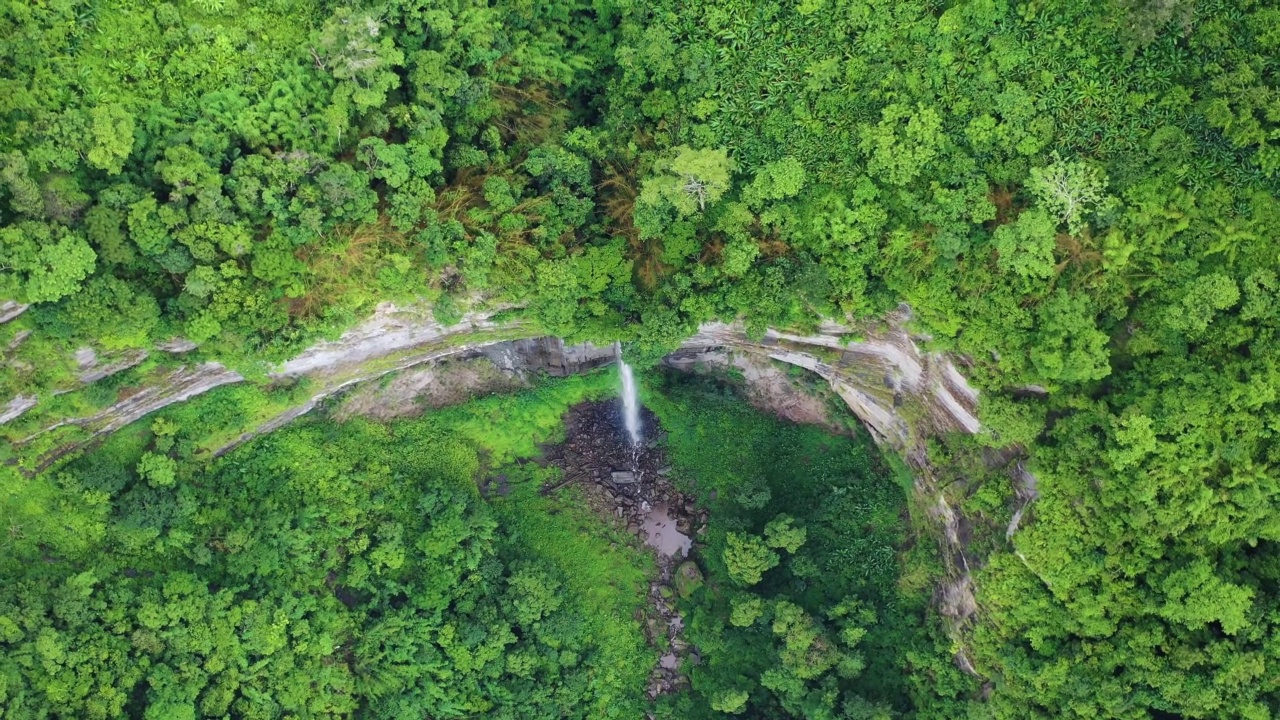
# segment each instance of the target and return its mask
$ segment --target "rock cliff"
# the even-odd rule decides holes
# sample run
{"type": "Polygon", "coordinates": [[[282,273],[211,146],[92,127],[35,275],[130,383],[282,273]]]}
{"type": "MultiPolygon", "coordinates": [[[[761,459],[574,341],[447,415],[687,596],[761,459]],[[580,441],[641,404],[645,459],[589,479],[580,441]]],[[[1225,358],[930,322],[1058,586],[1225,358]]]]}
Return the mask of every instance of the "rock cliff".
{"type": "MultiPolygon", "coordinates": [[[[921,439],[942,432],[978,433],[980,426],[975,413],[978,395],[947,356],[922,351],[906,328],[910,313],[904,306],[886,319],[881,328],[855,336],[852,327],[831,323],[823,324],[816,333],[804,336],[770,329],[761,339],[751,339],[740,324],[708,323],[665,360],[671,367],[687,369],[699,365],[729,367],[743,356],[766,358],[802,367],[821,376],[867,426],[879,442],[911,459],[921,448],[921,439]]],[[[289,411],[294,418],[324,399],[350,387],[391,373],[453,357],[483,355],[501,370],[520,373],[538,369],[553,375],[568,375],[612,362],[613,349],[587,344],[567,347],[556,338],[538,337],[535,329],[518,320],[495,320],[496,310],[471,313],[450,327],[437,322],[421,308],[383,304],[370,318],[333,341],[320,342],[282,364],[267,376],[272,382],[308,378],[315,392],[306,406],[289,411]]],[[[219,386],[245,380],[240,374],[213,362],[182,367],[158,378],[154,383],[89,416],[62,419],[22,443],[67,424],[89,429],[90,437],[79,442],[78,447],[173,402],[179,402],[219,386]]],[[[122,362],[104,365],[90,358],[87,350],[83,364],[87,383],[135,363],[146,354],[138,351],[122,362]]],[[[34,396],[20,395],[9,400],[0,413],[0,422],[6,422],[37,404],[34,396]]]]}

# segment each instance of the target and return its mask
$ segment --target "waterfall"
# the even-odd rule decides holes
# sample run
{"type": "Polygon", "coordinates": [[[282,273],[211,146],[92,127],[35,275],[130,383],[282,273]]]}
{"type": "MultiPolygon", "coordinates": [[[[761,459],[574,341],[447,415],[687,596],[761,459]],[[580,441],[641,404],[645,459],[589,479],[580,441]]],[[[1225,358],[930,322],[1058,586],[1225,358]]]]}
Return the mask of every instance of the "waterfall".
{"type": "Polygon", "coordinates": [[[624,424],[634,447],[638,447],[641,440],[641,429],[639,413],[639,403],[636,383],[632,369],[622,358],[620,344],[615,344],[617,355],[622,392],[624,424]]]}

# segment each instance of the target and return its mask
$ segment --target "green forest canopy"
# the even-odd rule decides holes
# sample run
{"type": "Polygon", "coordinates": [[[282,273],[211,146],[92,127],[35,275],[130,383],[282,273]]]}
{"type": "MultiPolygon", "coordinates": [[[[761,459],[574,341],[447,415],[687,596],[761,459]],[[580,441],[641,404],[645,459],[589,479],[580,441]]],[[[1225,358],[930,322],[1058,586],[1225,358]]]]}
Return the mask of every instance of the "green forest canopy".
{"type": "MultiPolygon", "coordinates": [[[[617,376],[607,373],[548,383],[516,396],[492,396],[417,419],[393,423],[302,421],[209,462],[193,455],[203,429],[184,408],[168,408],[148,424],[137,424],[55,474],[65,496],[97,496],[76,529],[41,546],[17,542],[0,562],[0,706],[4,717],[167,718],[224,717],[529,718],[642,718],[648,710],[665,720],[720,717],[723,711],[759,718],[887,718],[918,704],[954,712],[963,704],[902,672],[909,664],[966,689],[935,626],[924,622],[936,562],[925,543],[907,559],[916,581],[902,581],[894,547],[903,542],[903,495],[867,438],[852,439],[766,417],[715,386],[678,384],[649,395],[672,436],[671,457],[681,484],[713,512],[704,548],[696,556],[707,569],[706,582],[675,586],[700,662],[689,667],[692,686],[653,705],[643,695],[659,651],[646,645],[640,622],[654,569],[630,533],[593,515],[576,483],[548,495],[542,487],[564,485],[558,469],[524,459],[539,452],[535,443],[562,439],[561,414],[574,402],[613,394],[617,376]],[[735,543],[744,542],[767,558],[744,581],[735,543]],[[500,478],[504,490],[482,498],[476,486],[479,478],[500,478]]],[[[227,389],[194,400],[198,412],[215,411],[227,389]]]]}
{"type": "Polygon", "coordinates": [[[103,718],[287,717],[454,718],[636,718],[642,714],[642,692],[653,659],[631,617],[647,579],[640,553],[610,553],[611,537],[574,502],[543,499],[537,491],[548,472],[508,468],[516,492],[504,501],[486,502],[477,489],[480,456],[501,457],[504,436],[549,439],[543,418],[557,419],[569,403],[601,393],[608,375],[541,389],[517,398],[493,398],[421,420],[383,426],[356,419],[340,425],[314,422],[277,432],[212,464],[191,458],[187,441],[201,433],[172,412],[115,436],[104,448],[68,466],[55,480],[66,494],[99,496],[78,538],[63,538],[57,548],[17,548],[0,561],[0,716],[103,718]],[[470,423],[486,420],[485,438],[468,433],[470,423]]]}
{"type": "MultiPolygon", "coordinates": [[[[1280,188],[1280,8],[1252,0],[674,2],[325,2],[206,0],[172,3],[47,1],[0,8],[0,298],[32,306],[0,329],[7,360],[0,391],[49,397],[75,386],[74,347],[120,352],[183,336],[201,345],[194,355],[245,365],[282,359],[314,337],[342,329],[380,300],[426,296],[446,318],[473,304],[515,303],[548,333],[626,341],[634,354],[655,358],[707,319],[743,317],[750,328],[811,325],[822,317],[869,319],[905,300],[934,346],[969,359],[967,374],[981,390],[985,444],[1026,444],[1041,496],[1023,530],[994,549],[977,580],[983,612],[964,638],[976,670],[993,684],[980,713],[1003,717],[1269,717],[1279,712],[1277,469],[1280,188]]],[[[990,484],[972,502],[998,525],[1010,493],[990,484]]],[[[168,477],[157,459],[151,482],[168,477]]]]}

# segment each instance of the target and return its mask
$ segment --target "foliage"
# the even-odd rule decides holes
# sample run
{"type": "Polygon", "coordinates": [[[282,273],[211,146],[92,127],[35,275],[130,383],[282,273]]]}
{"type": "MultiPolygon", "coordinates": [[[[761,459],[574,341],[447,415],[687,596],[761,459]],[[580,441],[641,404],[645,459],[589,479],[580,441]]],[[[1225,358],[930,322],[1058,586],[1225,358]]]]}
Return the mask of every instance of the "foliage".
{"type": "MultiPolygon", "coordinates": [[[[1280,210],[1276,7],[1256,0],[1121,0],[1017,4],[1000,0],[803,2],[390,2],[373,5],[203,0],[183,3],[7,3],[0,15],[0,300],[34,305],[1,329],[6,397],[36,395],[40,404],[2,430],[37,455],[89,430],[54,421],[103,408],[177,363],[213,359],[257,370],[345,327],[383,300],[423,299],[452,322],[477,302],[521,306],[529,323],[575,338],[626,342],[631,357],[653,363],[705,321],[742,319],[749,330],[811,327],[824,318],[861,322],[906,301],[918,336],[961,357],[984,402],[984,443],[1023,442],[1040,496],[1014,539],[979,538],[991,561],[977,573],[985,613],[960,639],[994,689],[982,713],[999,717],[1260,717],[1280,713],[1274,642],[1275,435],[1280,210]],[[186,358],[156,359],[94,387],[82,387],[73,353],[84,345],[105,354],[144,350],[180,335],[202,346],[186,358]]],[[[25,502],[15,489],[5,502],[55,549],[57,506],[92,539],[101,498],[61,493],[47,477],[25,502]]],[[[790,707],[807,707],[792,677],[756,675],[705,693],[706,704],[744,713],[763,688],[790,707]]],[[[138,497],[167,514],[198,440],[178,434],[173,485],[162,460],[148,459],[138,497]]],[[[730,531],[758,539],[783,493],[751,474],[742,485],[719,479],[753,522],[730,531]]],[[[238,590],[203,591],[185,580],[172,587],[187,620],[221,614],[238,590]]],[[[211,421],[217,435],[265,410],[261,395],[226,393],[211,421]]],[[[122,580],[94,573],[59,579],[68,614],[122,580]]],[[[67,664],[67,639],[44,633],[24,672],[67,664]]],[[[188,678],[155,677],[158,707],[182,714],[188,678]]],[[[760,583],[822,546],[813,519],[791,512],[810,535],[760,583]]],[[[160,623],[116,654],[167,652],[160,623]]],[[[1009,495],[985,486],[970,503],[992,521],[1009,495]]],[[[953,675],[930,665],[939,698],[958,697],[953,675]]],[[[794,620],[776,640],[808,637],[807,621],[794,620]]],[[[502,458],[530,451],[522,438],[498,445],[502,458]]],[[[122,700],[106,689],[94,713],[109,714],[122,700]]],[[[260,650],[276,645],[277,630],[252,631],[260,650]]],[[[84,685],[53,686],[69,699],[90,697],[84,685]]],[[[120,661],[110,671],[128,679],[145,668],[120,661]]],[[[797,603],[820,626],[827,608],[797,603]]],[[[840,712],[875,716],[855,703],[840,712]]]]}
{"type": "Polygon", "coordinates": [[[778,565],[780,559],[777,553],[771,551],[764,541],[757,537],[740,535],[736,533],[729,533],[726,537],[723,561],[731,578],[745,586],[753,585],[761,581],[764,573],[778,565]]]}
{"type": "Polygon", "coordinates": [[[699,556],[708,580],[683,603],[689,641],[699,649],[704,661],[689,667],[693,691],[665,703],[662,717],[699,718],[725,713],[756,717],[833,718],[878,717],[909,709],[916,702],[903,682],[910,656],[944,665],[948,663],[926,636],[920,615],[930,592],[899,593],[896,579],[903,570],[896,548],[904,536],[900,516],[905,498],[866,439],[833,437],[816,428],[789,425],[748,408],[735,394],[705,380],[685,380],[661,377],[645,400],[663,421],[677,479],[694,487],[711,512],[706,546],[699,556]]]}
{"type": "MultiPolygon", "coordinates": [[[[182,428],[168,419],[119,435],[105,448],[73,464],[53,479],[66,504],[59,528],[31,517],[10,551],[15,559],[46,552],[51,562],[5,562],[0,601],[0,675],[6,712],[19,716],[53,713],[80,717],[270,715],[401,717],[429,708],[437,717],[635,717],[650,655],[630,614],[639,602],[646,568],[639,556],[609,553],[609,538],[599,531],[582,532],[586,519],[571,501],[555,507],[535,491],[544,477],[511,467],[518,493],[494,508],[477,494],[478,452],[493,450],[450,429],[450,423],[431,417],[393,425],[312,423],[292,427],[238,449],[213,465],[182,459],[182,428]]],[[[488,407],[452,410],[491,416],[497,439],[509,431],[545,440],[549,430],[521,407],[557,402],[561,412],[588,387],[578,380],[488,407]]],[[[18,499],[6,489],[6,505],[18,499]]]]}

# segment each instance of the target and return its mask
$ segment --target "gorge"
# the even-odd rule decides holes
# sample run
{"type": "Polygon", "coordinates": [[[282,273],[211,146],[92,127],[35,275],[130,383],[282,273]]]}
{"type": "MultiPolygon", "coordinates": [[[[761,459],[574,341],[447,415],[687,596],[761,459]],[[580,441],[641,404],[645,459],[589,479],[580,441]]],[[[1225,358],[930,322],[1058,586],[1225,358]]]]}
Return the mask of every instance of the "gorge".
{"type": "MultiPolygon", "coordinates": [[[[981,431],[976,415],[978,396],[947,355],[923,351],[909,330],[910,310],[905,306],[857,333],[849,326],[825,322],[809,335],[770,330],[753,340],[741,325],[715,323],[704,325],[661,364],[686,372],[740,372],[750,397],[763,409],[787,418],[787,408],[806,399],[771,367],[776,361],[816,375],[861,422],[880,446],[906,460],[914,479],[913,502],[924,510],[924,521],[935,526],[949,570],[934,592],[940,614],[948,619],[956,638],[977,607],[970,565],[983,559],[967,557],[963,537],[962,486],[940,487],[927,451],[928,439],[952,432],[972,434],[981,431]]],[[[332,341],[318,343],[269,372],[266,383],[306,382],[304,396],[250,425],[226,429],[227,440],[210,451],[217,457],[253,438],[277,429],[335,397],[400,373],[417,373],[423,379],[452,361],[482,358],[508,377],[524,378],[530,374],[571,375],[621,361],[618,345],[566,344],[558,338],[543,336],[522,320],[499,320],[493,311],[474,311],[450,326],[434,320],[423,306],[382,304],[374,315],[332,341]]],[[[14,444],[21,464],[34,470],[46,469],[67,454],[87,450],[115,431],[152,413],[219,387],[246,382],[244,376],[213,360],[158,373],[151,384],[131,389],[127,398],[86,417],[60,419],[14,444]],[[61,428],[76,430],[76,440],[58,441],[61,428]]],[[[639,447],[639,408],[634,377],[624,363],[620,368],[623,423],[633,445],[639,447]]],[[[1035,498],[1035,481],[1011,459],[1016,453],[994,461],[1008,467],[1020,501],[1015,516],[1021,518],[1035,498]]],[[[383,418],[397,415],[374,409],[410,402],[424,379],[399,392],[375,394],[370,412],[383,418]]],[[[470,376],[452,379],[454,403],[486,388],[470,376]]],[[[973,671],[961,645],[956,657],[960,667],[973,671]]]]}

